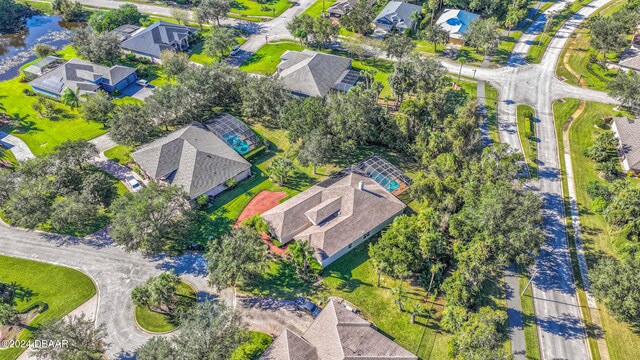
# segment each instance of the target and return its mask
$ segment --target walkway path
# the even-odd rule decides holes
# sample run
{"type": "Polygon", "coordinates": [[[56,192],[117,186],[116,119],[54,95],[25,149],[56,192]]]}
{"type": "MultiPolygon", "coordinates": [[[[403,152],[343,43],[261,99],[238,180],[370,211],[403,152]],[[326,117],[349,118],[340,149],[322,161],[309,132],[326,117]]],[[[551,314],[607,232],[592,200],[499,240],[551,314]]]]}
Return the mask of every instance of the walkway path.
{"type": "Polygon", "coordinates": [[[35,157],[35,156],[24,141],[13,135],[8,134],[4,132],[0,131],[0,145],[10,150],[13,154],[16,159],[20,162],[24,162],[35,157]]]}

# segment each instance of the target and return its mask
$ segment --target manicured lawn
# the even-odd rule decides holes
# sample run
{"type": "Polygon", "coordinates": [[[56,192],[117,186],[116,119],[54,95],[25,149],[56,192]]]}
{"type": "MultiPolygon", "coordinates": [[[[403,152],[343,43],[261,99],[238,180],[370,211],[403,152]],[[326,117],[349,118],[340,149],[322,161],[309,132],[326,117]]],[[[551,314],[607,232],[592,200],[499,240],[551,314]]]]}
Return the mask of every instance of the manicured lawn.
{"type": "Polygon", "coordinates": [[[231,13],[249,16],[254,16],[277,17],[290,7],[288,0],[266,0],[266,3],[261,4],[256,1],[248,0],[237,0],[232,2],[231,13]],[[266,11],[261,9],[268,6],[270,9],[266,11]]]}
{"type": "MultiPolygon", "coordinates": [[[[531,286],[528,286],[525,292],[521,296],[521,300],[523,323],[527,360],[539,360],[540,358],[537,334],[535,314],[531,286]]],[[[519,284],[519,290],[521,294],[530,279],[520,271],[519,272],[518,276],[519,284]]]]}
{"type": "MultiPolygon", "coordinates": [[[[616,243],[610,235],[613,231],[601,215],[597,214],[591,210],[591,201],[586,192],[586,188],[589,182],[594,181],[604,182],[598,175],[594,167],[594,162],[583,155],[584,149],[592,145],[596,135],[595,120],[607,116],[616,114],[611,105],[588,102],[584,113],[576,119],[571,127],[569,137],[576,189],[580,213],[580,219],[583,231],[583,241],[588,263],[593,263],[595,254],[602,253],[619,257],[624,244],[616,243]]],[[[611,359],[631,359],[640,358],[640,335],[627,324],[616,321],[604,307],[603,304],[599,303],[600,315],[611,359]]],[[[570,99],[566,102],[553,104],[558,138],[562,140],[562,128],[568,118],[578,108],[578,100],[570,99]]],[[[592,349],[597,350],[594,337],[590,331],[589,343],[592,349]]],[[[587,302],[584,292],[580,289],[579,293],[582,304],[587,302]]],[[[586,311],[582,311],[589,324],[591,318],[586,311]]],[[[626,179],[640,186],[638,179],[626,179]]],[[[559,141],[560,150],[563,151],[562,141],[559,141]]],[[[564,169],[565,164],[561,156],[561,161],[564,169]]]]}
{"type": "MultiPolygon", "coordinates": [[[[416,50],[422,52],[430,53],[433,54],[434,52],[434,48],[433,43],[430,43],[424,40],[413,40],[416,45],[415,51],[416,50]]],[[[434,53],[439,53],[445,49],[445,46],[438,44],[436,47],[436,52],[434,53]]]]}
{"type": "MultiPolygon", "coordinates": [[[[10,132],[24,141],[35,155],[42,155],[53,151],[54,147],[68,140],[75,140],[83,138],[88,140],[107,132],[100,123],[88,122],[80,118],[77,110],[60,103],[55,103],[59,112],[54,118],[42,118],[32,109],[32,105],[36,100],[36,96],[26,96],[23,91],[31,88],[27,83],[21,83],[18,77],[0,83],[0,108],[10,116],[19,121],[16,125],[0,129],[6,132],[10,132]]],[[[76,56],[72,48],[68,46],[57,53],[66,59],[70,59],[76,56]]]]}
{"type": "Polygon", "coordinates": [[[508,60],[515,45],[519,39],[523,32],[520,30],[516,31],[512,31],[509,35],[501,36],[501,40],[496,51],[492,57],[492,63],[500,65],[504,65],[508,60]]]}
{"type": "Polygon", "coordinates": [[[496,143],[500,142],[498,130],[497,117],[498,108],[497,110],[498,93],[497,89],[489,84],[488,82],[485,82],[485,86],[486,108],[488,128],[489,136],[492,142],[496,143]]]}
{"type": "MultiPolygon", "coordinates": [[[[589,59],[592,55],[596,55],[598,59],[603,59],[603,56],[589,46],[590,32],[584,24],[576,32],[566,45],[561,56],[561,61],[558,62],[556,70],[558,76],[565,78],[567,83],[578,86],[580,77],[584,81],[587,86],[599,90],[605,90],[607,84],[611,79],[617,75],[618,70],[604,68],[597,64],[590,63],[589,59]],[[564,63],[563,59],[567,59],[569,68],[564,63]]],[[[615,12],[621,9],[626,3],[626,1],[618,0],[612,2],[589,17],[600,15],[606,17],[610,16],[615,12]]],[[[605,59],[610,62],[619,62],[620,53],[609,53],[605,59]]]]}
{"type": "MultiPolygon", "coordinates": [[[[173,330],[177,327],[174,317],[170,315],[149,310],[147,307],[142,307],[136,306],[135,311],[135,318],[138,325],[146,331],[156,333],[161,333],[173,330]]],[[[183,282],[180,282],[177,287],[178,299],[178,309],[187,309],[195,304],[197,300],[195,290],[189,285],[183,282]]]]}
{"type": "MultiPolygon", "coordinates": [[[[207,55],[204,51],[204,41],[198,43],[192,48],[189,56],[189,60],[196,63],[203,64],[213,63],[218,61],[220,59],[207,55]]],[[[242,45],[247,40],[244,38],[237,35],[236,39],[237,45],[242,45]]],[[[207,30],[203,30],[203,36],[206,36],[207,30]]]]}
{"type": "Polygon", "coordinates": [[[547,47],[555,33],[564,23],[569,18],[583,7],[591,1],[589,0],[576,0],[570,4],[571,10],[570,12],[564,12],[557,15],[556,18],[555,24],[548,29],[548,32],[541,32],[536,38],[533,45],[529,49],[527,56],[527,60],[531,63],[539,63],[541,62],[547,47]]]}
{"type": "Polygon", "coordinates": [[[308,15],[314,17],[318,17],[322,14],[323,8],[323,6],[325,11],[332,5],[337,1],[335,0],[318,0],[306,10],[301,14],[306,15],[308,15]]]}
{"type": "Polygon", "coordinates": [[[263,75],[271,75],[277,70],[277,66],[281,61],[280,57],[285,51],[290,50],[300,51],[300,46],[297,42],[287,41],[267,44],[262,47],[254,54],[250,57],[240,66],[240,70],[251,73],[263,75]]]}
{"type": "Polygon", "coordinates": [[[394,98],[393,93],[389,85],[388,81],[388,77],[393,71],[393,62],[386,60],[379,59],[374,62],[370,59],[366,59],[362,61],[353,61],[352,66],[353,70],[362,70],[367,69],[376,71],[376,75],[374,77],[374,81],[380,81],[384,86],[379,96],[382,100],[386,97],[390,98],[390,99],[394,98]]]}
{"type": "Polygon", "coordinates": [[[518,134],[523,147],[524,156],[530,172],[530,176],[533,178],[537,178],[537,142],[535,122],[535,111],[531,106],[525,105],[517,105],[517,122],[518,134]]]}
{"type": "Polygon", "coordinates": [[[425,292],[422,287],[408,285],[405,281],[404,286],[408,287],[406,304],[423,303],[426,309],[431,309],[431,316],[427,318],[417,317],[416,323],[410,324],[410,312],[400,312],[389,290],[400,283],[383,275],[380,287],[377,287],[377,275],[368,256],[368,243],[364,243],[325,269],[323,276],[322,284],[325,289],[322,293],[315,296],[322,301],[327,296],[339,296],[357,306],[368,320],[374,322],[381,331],[389,336],[396,342],[423,359],[448,359],[446,349],[450,334],[445,333],[440,330],[437,322],[442,308],[440,303],[423,302],[425,292]]]}
{"type": "Polygon", "coordinates": [[[291,263],[284,260],[279,259],[269,261],[266,266],[255,279],[246,283],[241,287],[241,291],[260,297],[295,300],[298,296],[307,295],[312,289],[311,285],[299,279],[297,275],[295,267],[291,263]]]}
{"type": "Polygon", "coordinates": [[[18,163],[18,161],[10,150],[4,148],[0,148],[0,160],[7,161],[13,164],[13,165],[17,165],[18,163]]]}
{"type": "Polygon", "coordinates": [[[249,336],[249,340],[239,346],[234,352],[231,356],[231,360],[257,360],[264,352],[273,341],[273,339],[267,334],[259,332],[253,331],[246,331],[247,335],[249,336]]]}
{"type": "MultiPolygon", "coordinates": [[[[19,288],[17,300],[17,307],[18,311],[24,311],[39,303],[47,303],[47,309],[30,322],[29,326],[19,335],[19,339],[26,340],[34,338],[32,332],[37,330],[41,325],[57,321],[95,295],[96,291],[93,283],[89,277],[78,271],[70,268],[0,255],[0,282],[17,284],[19,288]]],[[[15,348],[0,351],[0,359],[15,359],[25,349],[15,348]]]]}
{"type": "Polygon", "coordinates": [[[129,146],[121,145],[117,145],[112,148],[105,151],[104,154],[106,157],[122,165],[126,165],[128,163],[132,162],[133,160],[130,155],[133,152],[134,148],[129,146]]]}

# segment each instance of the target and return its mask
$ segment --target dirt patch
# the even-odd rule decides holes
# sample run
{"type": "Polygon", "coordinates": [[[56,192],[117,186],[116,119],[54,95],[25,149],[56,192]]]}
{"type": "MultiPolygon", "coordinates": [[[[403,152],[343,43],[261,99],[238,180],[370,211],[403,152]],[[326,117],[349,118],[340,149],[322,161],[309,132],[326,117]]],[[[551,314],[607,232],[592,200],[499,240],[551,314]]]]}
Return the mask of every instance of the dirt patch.
{"type": "Polygon", "coordinates": [[[284,192],[275,192],[264,190],[255,195],[251,200],[244,209],[237,220],[236,225],[237,226],[245,220],[254,216],[255,215],[263,213],[278,205],[282,199],[288,195],[284,192]]]}
{"type": "Polygon", "coordinates": [[[24,324],[29,324],[40,312],[36,309],[35,309],[27,313],[23,313],[18,315],[19,323],[18,325],[8,325],[0,326],[0,340],[15,340],[26,325],[24,324]]]}

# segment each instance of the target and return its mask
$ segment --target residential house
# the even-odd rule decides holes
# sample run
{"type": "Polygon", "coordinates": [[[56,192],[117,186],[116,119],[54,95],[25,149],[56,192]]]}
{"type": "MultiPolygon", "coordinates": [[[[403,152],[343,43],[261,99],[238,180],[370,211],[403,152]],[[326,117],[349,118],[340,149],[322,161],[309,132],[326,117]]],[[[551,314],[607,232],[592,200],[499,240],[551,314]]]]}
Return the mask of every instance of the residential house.
{"type": "Polygon", "coordinates": [[[274,341],[260,358],[262,360],[371,360],[415,360],[419,358],[378,331],[366,320],[335,301],[331,299],[304,334],[300,335],[286,328],[274,341]]]}
{"type": "Polygon", "coordinates": [[[619,62],[619,66],[624,70],[633,70],[640,73],[640,32],[634,36],[631,46],[626,50],[622,54],[619,62]]]}
{"type": "Polygon", "coordinates": [[[640,120],[633,120],[626,117],[617,117],[613,119],[612,128],[620,142],[619,153],[622,163],[622,168],[626,171],[630,170],[636,173],[640,173],[640,120]]]}
{"type": "Polygon", "coordinates": [[[360,77],[359,73],[351,69],[352,60],[350,58],[321,53],[306,49],[300,52],[288,50],[281,57],[281,61],[277,68],[277,76],[282,80],[284,87],[290,91],[296,96],[306,97],[311,96],[325,96],[330,90],[347,91],[357,83],[360,77]]]}
{"type": "Polygon", "coordinates": [[[422,7],[418,5],[397,1],[390,1],[377,16],[373,21],[375,28],[375,34],[380,35],[385,35],[394,31],[403,32],[408,29],[412,29],[416,20],[412,17],[415,12],[420,13],[422,12],[422,7]]]}
{"type": "Polygon", "coordinates": [[[223,140],[200,124],[195,123],[184,127],[137,149],[131,156],[148,177],[158,182],[172,184],[182,187],[192,200],[202,195],[215,196],[226,189],[229,180],[233,179],[237,182],[244,180],[251,175],[251,164],[241,156],[223,140]]]}
{"type": "Polygon", "coordinates": [[[100,89],[111,93],[117,90],[122,90],[130,84],[135,82],[137,78],[136,69],[130,67],[118,65],[108,67],[95,64],[84,60],[77,59],[73,59],[63,64],[49,70],[29,83],[33,90],[38,93],[56,98],[59,98],[64,93],[65,89],[69,89],[81,95],[93,93],[100,89]]]}
{"type": "Polygon", "coordinates": [[[28,81],[30,81],[38,77],[43,75],[47,72],[56,68],[65,62],[63,59],[55,56],[48,56],[30,65],[22,70],[23,74],[28,81]]]}
{"type": "MultiPolygon", "coordinates": [[[[350,10],[355,6],[358,0],[338,0],[326,10],[330,17],[336,17],[338,18],[347,15],[350,10]]],[[[375,2],[375,0],[366,0],[371,7],[375,2]]]]}
{"type": "Polygon", "coordinates": [[[443,14],[437,19],[436,24],[441,25],[449,34],[449,42],[458,45],[464,45],[465,41],[464,37],[469,31],[470,24],[475,20],[479,18],[479,15],[467,11],[455,9],[448,9],[443,12],[443,14]]]}
{"type": "Polygon", "coordinates": [[[120,44],[121,49],[126,52],[135,54],[139,56],[146,57],[155,62],[159,62],[161,52],[165,50],[182,51],[187,51],[191,45],[190,42],[197,31],[196,28],[175,24],[167,23],[162,21],[158,21],[148,27],[135,30],[134,31],[132,25],[125,25],[125,28],[119,27],[112,32],[118,37],[123,39],[120,44]]]}
{"type": "Polygon", "coordinates": [[[275,237],[283,244],[296,240],[306,241],[314,250],[314,256],[323,268],[327,266],[360,244],[379,232],[404,211],[406,205],[364,172],[350,171],[343,172],[315,185],[283,203],[265,212],[262,216],[269,225],[271,235],[275,237]]]}

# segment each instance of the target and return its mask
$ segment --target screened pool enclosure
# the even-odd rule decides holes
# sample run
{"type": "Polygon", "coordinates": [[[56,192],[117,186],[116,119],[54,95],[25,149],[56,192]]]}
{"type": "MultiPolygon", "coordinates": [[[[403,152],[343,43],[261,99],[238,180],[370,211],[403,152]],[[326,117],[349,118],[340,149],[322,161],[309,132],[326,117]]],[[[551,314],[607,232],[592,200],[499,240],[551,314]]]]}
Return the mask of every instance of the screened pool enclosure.
{"type": "Polygon", "coordinates": [[[246,125],[241,121],[235,117],[227,113],[223,113],[205,122],[206,127],[224,141],[237,151],[240,155],[244,155],[248,153],[259,146],[261,142],[259,137],[246,125]]]}

